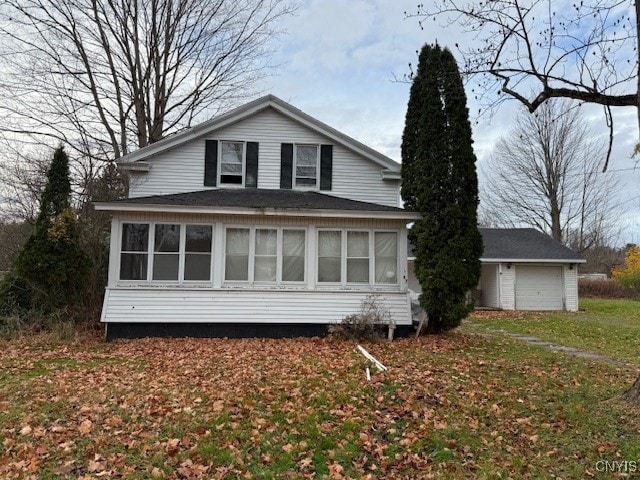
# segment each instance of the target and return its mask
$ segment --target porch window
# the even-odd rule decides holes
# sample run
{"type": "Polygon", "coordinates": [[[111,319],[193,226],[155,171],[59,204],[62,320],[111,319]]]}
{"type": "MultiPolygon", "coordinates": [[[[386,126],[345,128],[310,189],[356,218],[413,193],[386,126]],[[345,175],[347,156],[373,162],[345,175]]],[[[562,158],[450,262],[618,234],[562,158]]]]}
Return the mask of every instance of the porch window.
{"type": "Polygon", "coordinates": [[[185,246],[184,277],[184,281],[209,281],[211,274],[212,229],[210,225],[186,225],[185,246]]]}
{"type": "Polygon", "coordinates": [[[180,225],[174,224],[156,224],[155,228],[153,260],[153,280],[168,281],[177,281],[179,272],[180,231],[180,225]]]}
{"type": "Polygon", "coordinates": [[[398,236],[397,232],[345,230],[320,230],[318,234],[318,283],[339,283],[343,285],[355,285],[359,284],[368,285],[398,285],[398,236]]]}
{"type": "Polygon", "coordinates": [[[333,282],[337,283],[341,281],[341,231],[320,231],[318,234],[318,282],[333,282]]]}
{"type": "Polygon", "coordinates": [[[254,281],[261,282],[275,282],[277,273],[277,230],[273,229],[257,229],[255,235],[254,279],[254,281]]]}
{"type": "Polygon", "coordinates": [[[133,223],[123,223],[122,228],[120,266],[120,280],[145,280],[147,279],[149,224],[133,223]]]}
{"type": "Polygon", "coordinates": [[[393,232],[375,232],[375,244],[374,248],[375,262],[375,282],[385,284],[398,284],[397,267],[398,262],[397,255],[397,233],[393,232]]]}
{"type": "Polygon", "coordinates": [[[227,228],[226,233],[225,260],[225,280],[230,281],[247,281],[248,279],[250,232],[249,228],[227,228]]]}
{"type": "Polygon", "coordinates": [[[369,232],[347,231],[347,283],[369,283],[369,232]]]}
{"type": "Polygon", "coordinates": [[[305,275],[305,230],[283,230],[282,251],[282,282],[300,282],[304,281],[305,275]]]}

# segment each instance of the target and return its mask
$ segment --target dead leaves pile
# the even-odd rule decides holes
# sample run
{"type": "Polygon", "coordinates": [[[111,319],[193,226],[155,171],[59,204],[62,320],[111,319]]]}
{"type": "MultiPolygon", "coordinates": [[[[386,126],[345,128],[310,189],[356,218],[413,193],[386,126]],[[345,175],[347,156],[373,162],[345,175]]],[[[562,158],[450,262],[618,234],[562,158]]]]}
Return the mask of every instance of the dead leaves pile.
{"type": "MultiPolygon", "coordinates": [[[[572,426],[553,402],[550,386],[562,397],[577,386],[559,364],[547,369],[536,362],[515,364],[492,350],[501,346],[492,340],[460,335],[366,345],[367,349],[389,367],[389,372],[374,374],[372,382],[365,381],[365,360],[354,351],[354,344],[320,339],[271,340],[183,339],[170,340],[152,339],[53,347],[28,340],[7,344],[0,356],[0,478],[40,478],[44,476],[87,479],[92,478],[424,478],[474,476],[489,468],[532,479],[540,472],[522,466],[535,460],[544,471],[552,473],[569,458],[576,463],[576,452],[561,445],[572,426]]],[[[621,454],[616,438],[594,444],[594,456],[621,454]]]]}

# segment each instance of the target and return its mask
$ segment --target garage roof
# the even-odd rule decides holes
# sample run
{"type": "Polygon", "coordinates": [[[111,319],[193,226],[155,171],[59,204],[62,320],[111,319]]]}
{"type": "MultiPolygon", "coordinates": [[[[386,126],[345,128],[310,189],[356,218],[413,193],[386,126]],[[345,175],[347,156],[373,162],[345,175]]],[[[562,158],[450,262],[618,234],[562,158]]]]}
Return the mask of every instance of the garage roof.
{"type": "Polygon", "coordinates": [[[484,244],[484,251],[481,260],[524,261],[545,261],[545,260],[576,263],[581,263],[586,261],[581,255],[558,242],[554,240],[546,234],[532,228],[513,228],[509,229],[487,228],[480,228],[484,244]]]}
{"type": "MultiPolygon", "coordinates": [[[[587,262],[581,255],[554,240],[546,234],[532,228],[479,228],[483,238],[484,250],[481,259],[484,262],[531,262],[582,263],[587,262]]],[[[413,245],[409,243],[408,257],[414,258],[413,245]]]]}

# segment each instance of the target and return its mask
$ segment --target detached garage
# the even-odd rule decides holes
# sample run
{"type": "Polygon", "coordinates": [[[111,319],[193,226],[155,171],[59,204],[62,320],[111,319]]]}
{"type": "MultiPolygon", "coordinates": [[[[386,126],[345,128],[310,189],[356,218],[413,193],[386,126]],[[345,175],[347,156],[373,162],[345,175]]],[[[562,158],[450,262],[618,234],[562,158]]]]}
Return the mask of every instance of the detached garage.
{"type": "MultiPolygon", "coordinates": [[[[550,238],[549,236],[534,229],[525,228],[513,229],[496,229],[480,228],[484,244],[481,276],[476,297],[476,306],[512,310],[559,310],[578,311],[578,301],[577,264],[587,261],[577,253],[550,238]]],[[[409,286],[414,290],[419,289],[419,285],[413,274],[413,252],[409,259],[409,286]]]]}

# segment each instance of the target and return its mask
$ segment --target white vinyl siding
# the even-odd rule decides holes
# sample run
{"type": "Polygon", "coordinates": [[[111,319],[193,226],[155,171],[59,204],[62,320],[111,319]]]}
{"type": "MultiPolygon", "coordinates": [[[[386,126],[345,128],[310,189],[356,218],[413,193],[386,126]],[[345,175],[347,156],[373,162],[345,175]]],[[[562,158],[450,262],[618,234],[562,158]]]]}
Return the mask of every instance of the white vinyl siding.
{"type": "Polygon", "coordinates": [[[577,266],[570,267],[569,265],[565,265],[563,273],[564,273],[565,305],[567,311],[579,311],[578,287],[577,266]]]}
{"type": "Polygon", "coordinates": [[[478,302],[478,306],[495,308],[499,307],[498,269],[498,264],[483,264],[481,269],[480,288],[480,301],[478,302]]]}
{"type": "MultiPolygon", "coordinates": [[[[211,323],[276,323],[280,324],[295,323],[327,324],[340,322],[344,316],[359,311],[362,301],[366,299],[368,292],[337,292],[261,290],[224,290],[164,288],[160,291],[156,288],[129,289],[125,288],[109,288],[106,293],[102,318],[103,322],[157,323],[172,322],[194,323],[198,322],[211,323]]],[[[410,325],[411,321],[408,294],[404,292],[384,292],[377,297],[383,307],[389,309],[393,321],[398,325],[410,325]]]]}
{"type": "MultiPolygon", "coordinates": [[[[259,143],[258,176],[258,188],[278,189],[280,185],[281,143],[288,143],[312,145],[333,144],[333,154],[332,190],[322,192],[344,198],[392,206],[399,206],[399,180],[382,180],[382,167],[364,158],[269,108],[235,124],[209,134],[206,138],[218,140],[234,139],[259,143]]],[[[205,138],[200,138],[148,159],[151,167],[147,174],[131,174],[130,197],[137,197],[189,192],[205,189],[204,184],[204,158],[205,138]]]]}
{"type": "Polygon", "coordinates": [[[516,310],[564,310],[564,286],[562,270],[562,266],[542,266],[516,265],[515,306],[516,310]]]}

